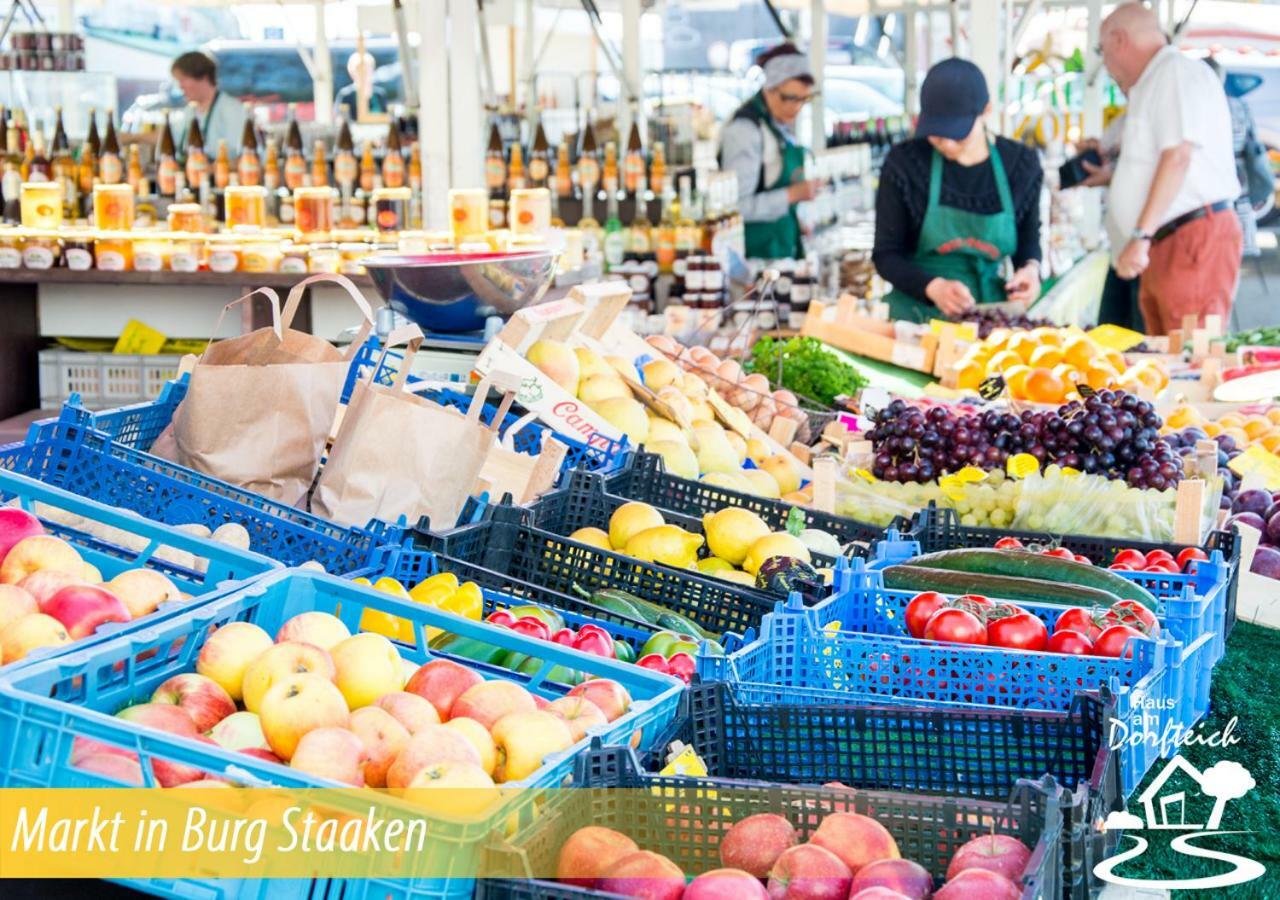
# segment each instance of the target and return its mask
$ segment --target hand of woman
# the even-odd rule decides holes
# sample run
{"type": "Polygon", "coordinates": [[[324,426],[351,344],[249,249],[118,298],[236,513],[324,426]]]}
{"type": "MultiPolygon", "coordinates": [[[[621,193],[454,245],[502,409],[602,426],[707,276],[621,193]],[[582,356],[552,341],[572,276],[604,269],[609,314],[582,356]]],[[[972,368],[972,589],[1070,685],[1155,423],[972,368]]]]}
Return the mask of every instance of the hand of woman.
{"type": "Polygon", "coordinates": [[[926,295],[946,317],[953,318],[967,312],[975,306],[975,301],[967,286],[961,282],[938,277],[931,280],[926,287],[926,295]]]}
{"type": "Polygon", "coordinates": [[[1039,265],[1034,261],[1030,261],[1015,272],[1010,280],[1006,285],[1006,299],[1011,302],[1027,305],[1039,298],[1040,289],[1040,272],[1039,265]]]}

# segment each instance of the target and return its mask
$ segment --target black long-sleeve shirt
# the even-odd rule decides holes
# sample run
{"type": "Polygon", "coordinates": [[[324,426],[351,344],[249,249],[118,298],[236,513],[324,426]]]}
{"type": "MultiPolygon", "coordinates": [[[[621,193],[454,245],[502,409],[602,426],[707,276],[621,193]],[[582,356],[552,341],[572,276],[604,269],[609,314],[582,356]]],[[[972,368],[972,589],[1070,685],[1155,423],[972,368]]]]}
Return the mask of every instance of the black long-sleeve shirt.
{"type": "MultiPolygon", "coordinates": [[[[895,287],[919,299],[925,299],[925,287],[933,277],[913,262],[928,201],[932,147],[925,138],[914,138],[892,147],[883,165],[876,200],[876,222],[873,261],[878,273],[895,287]]],[[[1044,174],[1037,152],[1016,142],[998,136],[995,143],[1009,183],[1017,229],[1017,247],[1012,259],[1016,267],[1041,258],[1039,198],[1044,174]]],[[[994,214],[1001,208],[992,168],[988,160],[971,167],[943,159],[940,204],[982,214],[994,214]]]]}

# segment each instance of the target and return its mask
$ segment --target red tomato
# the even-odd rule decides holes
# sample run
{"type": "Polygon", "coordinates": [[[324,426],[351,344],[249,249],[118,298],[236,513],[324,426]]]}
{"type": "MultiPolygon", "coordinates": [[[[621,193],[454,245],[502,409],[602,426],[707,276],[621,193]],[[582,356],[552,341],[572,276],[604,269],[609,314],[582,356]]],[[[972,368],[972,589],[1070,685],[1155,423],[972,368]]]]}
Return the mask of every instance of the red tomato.
{"type": "Polygon", "coordinates": [[[1145,556],[1145,560],[1149,565],[1157,560],[1166,560],[1173,561],[1174,557],[1168,551],[1161,549],[1155,549],[1148,552],[1145,556]]]}
{"type": "Polygon", "coordinates": [[[1117,554],[1113,560],[1113,564],[1122,564],[1127,565],[1136,569],[1140,569],[1147,564],[1146,556],[1141,552],[1135,549],[1124,549],[1117,554]]]}
{"type": "Polygon", "coordinates": [[[985,607],[991,606],[991,601],[986,597],[982,595],[972,594],[965,594],[957,597],[957,602],[962,601],[968,601],[979,605],[985,607]]]}
{"type": "Polygon", "coordinates": [[[919,638],[923,637],[929,619],[947,603],[947,598],[939,592],[926,591],[918,594],[908,603],[905,612],[906,623],[908,631],[913,637],[919,638]]]}
{"type": "Polygon", "coordinates": [[[1108,567],[1110,570],[1123,571],[1135,571],[1133,566],[1122,563],[1114,563],[1108,567]]]}
{"type": "Polygon", "coordinates": [[[1197,561],[1207,561],[1209,556],[1197,548],[1189,547],[1181,551],[1176,558],[1176,563],[1181,571],[1187,571],[1187,567],[1190,562],[1197,561]]]}
{"type": "Polygon", "coordinates": [[[1058,558],[1074,560],[1075,554],[1067,548],[1059,547],[1058,548],[1042,551],[1042,555],[1052,556],[1058,558]]]}
{"type": "Polygon", "coordinates": [[[1047,644],[1048,636],[1046,627],[1040,619],[1031,613],[1018,612],[1012,615],[991,619],[987,625],[988,641],[990,645],[1012,649],[1031,651],[1043,651],[1047,644]]]}
{"type": "Polygon", "coordinates": [[[966,610],[955,608],[944,608],[935,613],[926,626],[924,637],[928,640],[983,645],[987,644],[987,629],[979,618],[966,610]]]}
{"type": "Polygon", "coordinates": [[[1022,549],[1025,547],[1020,540],[1014,537],[1003,537],[996,541],[994,545],[994,549],[1022,549]]]}
{"type": "Polygon", "coordinates": [[[991,601],[982,595],[965,594],[958,597],[951,601],[948,606],[966,611],[973,615],[981,621],[985,622],[986,618],[992,607],[991,601]]]}
{"type": "Polygon", "coordinates": [[[1054,628],[1055,634],[1068,631],[1083,634],[1092,641],[1096,640],[1102,629],[1098,614],[1093,610],[1080,607],[1076,607],[1067,610],[1060,615],[1056,621],[1054,628]]]}
{"type": "MultiPolygon", "coordinates": [[[[1111,625],[1103,631],[1094,643],[1093,656],[1118,658],[1125,651],[1125,647],[1131,639],[1145,637],[1141,631],[1126,625],[1111,625]]],[[[1132,647],[1125,654],[1126,659],[1132,659],[1132,647]]]]}
{"type": "Polygon", "coordinates": [[[1075,655],[1093,655],[1094,642],[1086,635],[1075,631],[1065,630],[1056,632],[1048,638],[1046,648],[1048,652],[1075,655]]]}
{"type": "Polygon", "coordinates": [[[1110,624],[1121,624],[1128,625],[1153,636],[1159,635],[1160,626],[1155,613],[1137,601],[1131,600],[1121,600],[1112,605],[1104,617],[1110,624]]]}
{"type": "Polygon", "coordinates": [[[1142,571],[1149,572],[1161,572],[1169,574],[1179,574],[1180,571],[1177,563],[1169,559],[1157,559],[1147,564],[1142,571]]]}

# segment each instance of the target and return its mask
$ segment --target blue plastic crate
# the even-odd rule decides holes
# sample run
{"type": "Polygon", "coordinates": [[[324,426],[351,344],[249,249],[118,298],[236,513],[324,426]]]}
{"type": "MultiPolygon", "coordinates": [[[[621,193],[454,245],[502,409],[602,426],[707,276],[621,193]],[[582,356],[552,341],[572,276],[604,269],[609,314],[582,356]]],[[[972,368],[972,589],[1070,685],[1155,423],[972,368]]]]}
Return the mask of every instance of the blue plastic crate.
{"type": "MultiPolygon", "coordinates": [[[[1116,571],[1117,575],[1147,589],[1157,600],[1157,617],[1162,627],[1188,647],[1207,633],[1213,636],[1210,665],[1215,665],[1225,653],[1226,613],[1234,568],[1219,550],[1213,550],[1208,561],[1199,562],[1192,573],[1180,574],[1116,571]]],[[[873,571],[905,562],[921,554],[920,545],[917,541],[900,539],[891,529],[887,540],[876,545],[872,558],[867,561],[866,568],[873,571]]],[[[884,596],[903,595],[908,602],[913,593],[886,591],[884,596]]],[[[850,630],[865,630],[856,626],[845,623],[850,630]]]]}
{"type": "MultiPolygon", "coordinates": [[[[1220,636],[1209,631],[1186,645],[1171,634],[1131,641],[1132,657],[1119,659],[1016,652],[994,647],[940,643],[910,638],[901,614],[913,593],[883,589],[879,572],[868,572],[860,559],[837,572],[837,594],[815,608],[805,609],[795,595],[762,622],[758,640],[738,647],[731,641],[726,658],[699,656],[699,674],[703,679],[738,682],[749,701],[767,702],[779,686],[787,689],[797,703],[861,702],[917,703],[926,706],[998,707],[1065,711],[1078,691],[1108,688],[1117,698],[1117,719],[1131,729],[1138,724],[1155,738],[1120,751],[1123,791],[1130,792],[1161,755],[1160,737],[1173,727],[1189,728],[1207,712],[1213,653],[1220,636]]],[[[1022,603],[1050,627],[1066,607],[1022,603]]],[[[1224,590],[1216,592],[1209,608],[1217,610],[1226,599],[1224,590]]],[[[749,632],[743,641],[757,637],[749,632]]]]}
{"type": "MultiPolygon", "coordinates": [[[[344,527],[128,446],[89,426],[88,413],[67,405],[57,419],[32,424],[25,442],[0,447],[0,469],[15,471],[95,501],[133,511],[155,521],[173,525],[200,523],[214,529],[228,522],[240,523],[249,531],[252,550],[288,565],[299,565],[313,559],[332,572],[343,573],[367,565],[374,550],[383,545],[398,542],[402,530],[375,521],[365,528],[344,527]]],[[[143,405],[118,410],[111,421],[134,439],[142,439],[158,421],[143,405]]]]}
{"type": "MultiPolygon", "coordinates": [[[[251,786],[339,786],[282,766],[172,735],[140,728],[113,717],[114,712],[146,697],[169,676],[191,670],[211,630],[234,621],[253,622],[273,634],[290,617],[313,609],[333,613],[355,632],[366,608],[413,621],[416,642],[399,647],[404,657],[418,664],[436,656],[426,646],[426,628],[437,627],[503,648],[538,655],[544,665],[532,678],[477,669],[488,677],[506,677],[545,697],[560,693],[544,677],[557,664],[615,680],[630,691],[634,703],[626,715],[594,731],[571,749],[548,757],[541,768],[526,779],[508,784],[518,787],[558,787],[572,775],[576,757],[586,751],[593,737],[612,743],[627,743],[640,732],[662,733],[675,715],[680,689],[672,679],[632,666],[588,655],[389,596],[328,575],[295,569],[270,574],[200,607],[145,627],[130,628],[95,646],[0,673],[0,726],[16,736],[0,748],[0,787],[115,787],[119,783],[76,768],[69,762],[76,737],[109,743],[137,754],[149,785],[153,760],[172,760],[251,786]]],[[[383,900],[470,895],[474,879],[466,877],[492,827],[512,814],[528,814],[533,792],[516,792],[490,819],[472,826],[433,821],[433,848],[461,877],[447,879],[271,882],[271,896],[302,900],[317,896],[341,896],[346,900],[383,900]]],[[[266,886],[256,881],[132,880],[128,885],[164,897],[218,896],[230,900],[261,898],[266,886]]]]}
{"type": "MultiPolygon", "coordinates": [[[[212,541],[184,534],[129,512],[104,506],[18,474],[0,471],[0,503],[8,504],[16,500],[17,505],[41,519],[47,532],[70,542],[85,562],[97,568],[106,582],[125,571],[142,568],[153,569],[167,576],[190,600],[169,602],[144,618],[148,622],[157,621],[221,595],[266,572],[282,567],[271,559],[212,541]],[[129,546],[119,544],[127,535],[129,546]]],[[[92,636],[81,639],[72,646],[77,648],[95,644],[129,626],[123,623],[106,623],[92,636]]],[[[63,652],[65,648],[41,649],[6,668],[15,668],[31,661],[63,652]]]]}

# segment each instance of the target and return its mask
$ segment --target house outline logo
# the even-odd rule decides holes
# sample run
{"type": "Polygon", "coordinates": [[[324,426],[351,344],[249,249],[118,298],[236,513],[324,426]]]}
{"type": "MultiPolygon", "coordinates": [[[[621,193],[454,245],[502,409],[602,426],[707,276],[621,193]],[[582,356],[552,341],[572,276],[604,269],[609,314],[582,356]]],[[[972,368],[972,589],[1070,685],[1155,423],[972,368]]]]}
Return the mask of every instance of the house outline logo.
{"type": "Polygon", "coordinates": [[[1244,884],[1265,875],[1265,866],[1255,860],[1208,848],[1192,842],[1201,838],[1246,832],[1220,829],[1230,800],[1242,798],[1257,785],[1244,765],[1228,760],[1219,761],[1202,772],[1179,754],[1172,758],[1138,798],[1145,812],[1145,819],[1125,811],[1113,811],[1106,817],[1104,829],[1122,829],[1133,842],[1128,848],[1098,863],[1093,872],[1102,881],[1124,886],[1166,889],[1203,890],[1244,884]],[[1181,879],[1149,879],[1129,878],[1113,874],[1117,867],[1142,855],[1150,844],[1145,838],[1133,831],[1185,831],[1171,840],[1169,848],[1190,858],[1215,860],[1235,867],[1232,871],[1204,877],[1181,879]],[[1213,798],[1214,804],[1205,823],[1186,822],[1188,794],[1187,787],[1167,794],[1162,792],[1178,774],[1204,796],[1213,798]]]}

